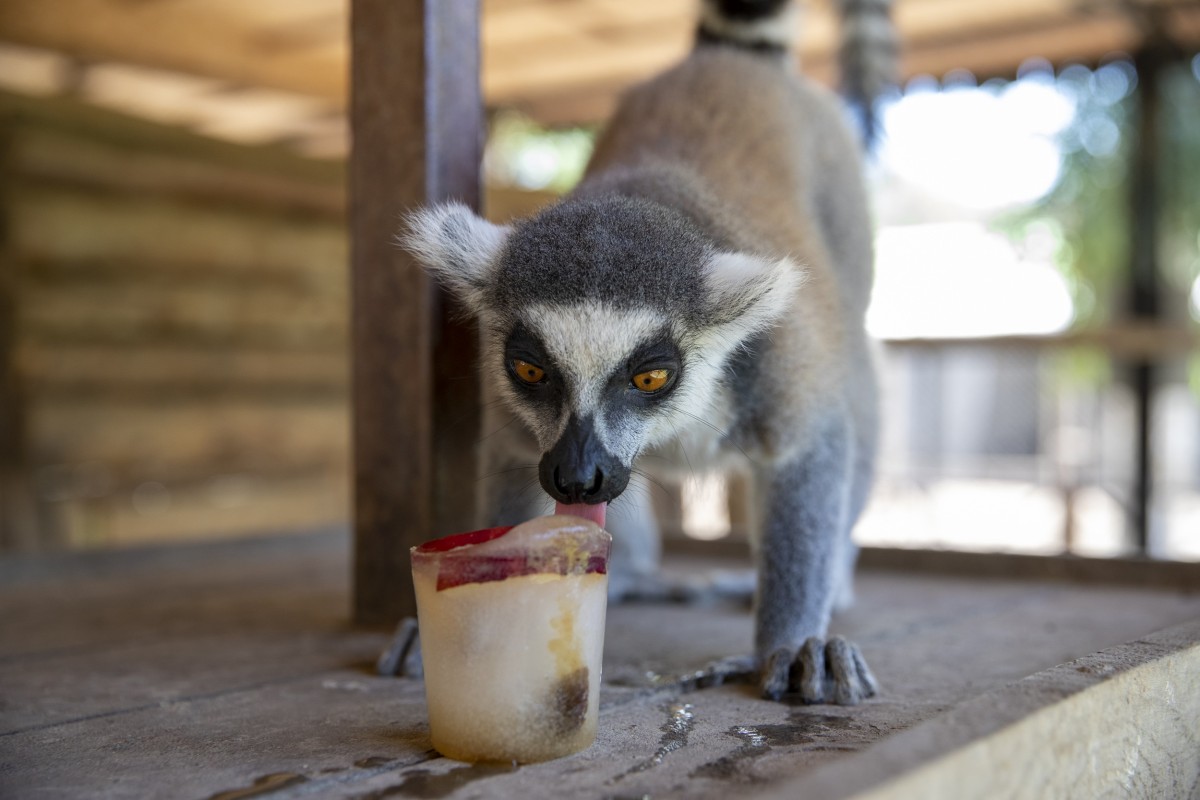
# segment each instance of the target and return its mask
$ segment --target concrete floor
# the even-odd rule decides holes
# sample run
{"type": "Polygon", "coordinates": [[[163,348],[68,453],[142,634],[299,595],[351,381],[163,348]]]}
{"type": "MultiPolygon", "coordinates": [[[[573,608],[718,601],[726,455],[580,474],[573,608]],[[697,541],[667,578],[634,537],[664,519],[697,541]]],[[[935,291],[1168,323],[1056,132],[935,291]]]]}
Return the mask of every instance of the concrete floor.
{"type": "MultiPolygon", "coordinates": [[[[879,697],[855,708],[765,702],[743,685],[687,691],[689,673],[717,658],[749,651],[752,632],[748,612],[732,607],[623,606],[609,610],[600,729],[596,745],[576,756],[516,769],[466,765],[439,757],[430,748],[421,683],[375,676],[371,666],[389,636],[348,627],[348,539],[331,533],[241,543],[0,563],[0,798],[153,798],[332,797],[710,798],[767,794],[833,766],[868,758],[903,731],[1040,671],[1200,617],[1200,574],[1176,568],[1169,590],[1025,580],[863,570],[858,583],[859,604],[836,621],[835,629],[859,643],[884,687],[879,697]]],[[[701,566],[694,560],[673,562],[676,570],[701,566]]]]}

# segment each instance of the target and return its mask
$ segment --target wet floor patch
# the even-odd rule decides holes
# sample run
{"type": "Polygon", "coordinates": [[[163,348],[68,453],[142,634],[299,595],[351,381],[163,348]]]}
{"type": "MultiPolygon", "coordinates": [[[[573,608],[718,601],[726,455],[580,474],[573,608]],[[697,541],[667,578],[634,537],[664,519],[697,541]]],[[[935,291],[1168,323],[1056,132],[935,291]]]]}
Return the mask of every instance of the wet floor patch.
{"type": "MultiPolygon", "coordinates": [[[[307,775],[287,772],[273,773],[258,777],[248,786],[221,791],[211,796],[207,800],[242,800],[267,796],[298,785],[312,782],[308,789],[314,791],[329,781],[332,776],[348,772],[352,768],[345,766],[327,766],[307,775]]],[[[414,761],[375,755],[362,758],[353,762],[353,768],[375,772],[386,772],[388,767],[393,765],[398,769],[404,766],[412,766],[414,761]]],[[[434,751],[427,751],[421,761],[427,761],[441,757],[434,751]]],[[[442,795],[427,795],[431,797],[439,797],[442,795]]]]}
{"type": "Polygon", "coordinates": [[[308,781],[305,776],[293,773],[272,773],[255,779],[250,786],[218,792],[210,797],[209,800],[240,800],[262,796],[308,781]]]}
{"type": "Polygon", "coordinates": [[[356,796],[353,800],[382,800],[382,798],[399,797],[421,798],[425,800],[434,800],[445,797],[475,781],[515,772],[519,766],[515,763],[481,763],[456,767],[445,772],[436,773],[426,769],[415,769],[402,774],[403,780],[398,784],[356,796]]]}
{"type": "Polygon", "coordinates": [[[732,753],[698,767],[688,777],[728,781],[736,779],[753,780],[747,769],[747,762],[760,758],[776,748],[799,747],[807,751],[854,750],[859,749],[856,744],[837,741],[846,731],[861,728],[861,723],[852,717],[829,715],[793,713],[787,722],[755,725],[737,725],[724,732],[740,742],[740,747],[732,753]]]}
{"type": "Polygon", "coordinates": [[[642,772],[661,765],[669,754],[687,746],[690,734],[695,724],[694,706],[689,703],[671,702],[661,708],[667,715],[664,724],[660,726],[661,735],[658,748],[652,756],[629,770],[613,778],[611,782],[617,782],[633,774],[642,772]]]}

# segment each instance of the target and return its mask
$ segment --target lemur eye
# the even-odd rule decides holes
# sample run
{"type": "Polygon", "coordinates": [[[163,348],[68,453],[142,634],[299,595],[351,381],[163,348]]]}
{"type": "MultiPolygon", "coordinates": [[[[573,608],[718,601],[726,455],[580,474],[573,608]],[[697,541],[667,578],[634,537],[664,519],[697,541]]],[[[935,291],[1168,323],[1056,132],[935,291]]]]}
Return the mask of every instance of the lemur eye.
{"type": "Polygon", "coordinates": [[[665,369],[655,369],[640,373],[634,376],[632,382],[633,386],[640,391],[647,393],[652,393],[660,390],[666,385],[670,378],[670,371],[665,369]]]}
{"type": "Polygon", "coordinates": [[[513,371],[520,380],[527,384],[536,384],[541,382],[545,377],[545,373],[543,369],[533,364],[520,359],[513,359],[511,366],[513,371]]]}

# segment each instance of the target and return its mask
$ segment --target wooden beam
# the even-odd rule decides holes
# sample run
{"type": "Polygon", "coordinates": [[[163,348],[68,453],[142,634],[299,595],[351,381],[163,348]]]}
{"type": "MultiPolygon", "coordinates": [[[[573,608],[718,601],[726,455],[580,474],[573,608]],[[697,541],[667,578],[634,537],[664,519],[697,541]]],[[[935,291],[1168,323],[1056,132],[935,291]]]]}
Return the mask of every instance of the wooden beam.
{"type": "Polygon", "coordinates": [[[489,52],[488,68],[484,76],[485,89],[489,102],[499,104],[548,92],[563,92],[591,82],[612,81],[627,85],[646,78],[683,58],[691,47],[692,33],[689,28],[679,28],[670,36],[668,31],[646,38],[636,35],[623,37],[626,41],[604,44],[575,37],[571,39],[547,43],[528,51],[518,59],[510,56],[493,63],[489,52]]]}
{"type": "Polygon", "coordinates": [[[903,41],[902,70],[905,75],[931,74],[939,77],[953,69],[967,69],[982,80],[991,77],[1011,77],[1026,59],[1034,57],[1043,58],[1057,65],[1075,62],[1094,63],[1112,51],[1135,49],[1143,37],[1121,15],[1109,14],[1080,19],[1064,18],[1057,20],[1049,17],[996,28],[987,33],[973,32],[957,35],[940,35],[903,41]]]}
{"type": "MultiPolygon", "coordinates": [[[[344,107],[346,49],[339,20],[345,7],[337,0],[310,0],[304,3],[238,3],[227,0],[192,3],[115,0],[8,0],[0,5],[0,40],[63,52],[85,63],[114,62],[219,79],[234,87],[269,87],[327,100],[335,108],[344,107]]],[[[694,0],[668,0],[642,4],[587,0],[556,4],[547,0],[487,0],[484,36],[488,103],[550,109],[556,97],[588,94],[594,87],[626,85],[653,72],[684,52],[694,26],[694,0]]],[[[1096,60],[1113,50],[1137,50],[1142,37],[1118,4],[1081,5],[1073,0],[1011,0],[1005,3],[965,3],[960,0],[906,0],[895,8],[909,73],[943,74],[954,68],[967,68],[981,77],[1013,75],[1023,59],[1036,54],[1058,63],[1096,60]]],[[[803,62],[827,61],[836,48],[837,24],[829,0],[811,0],[798,31],[803,62]]],[[[1150,5],[1166,19],[1174,41],[1185,47],[1200,43],[1200,17],[1195,0],[1156,0],[1150,5]]],[[[570,113],[547,113],[547,121],[580,120],[579,100],[570,113]]],[[[593,115],[611,106],[613,91],[590,106],[593,115]]]]}
{"type": "Polygon", "coordinates": [[[268,87],[321,97],[341,106],[345,100],[345,46],[343,37],[337,35],[330,46],[281,48],[269,38],[270,22],[285,22],[285,32],[296,25],[285,4],[228,3],[124,2],[120,0],[57,0],[53,4],[37,0],[6,0],[0,4],[0,39],[62,52],[86,62],[112,61],[217,78],[238,86],[268,87]]]}
{"type": "Polygon", "coordinates": [[[483,119],[479,85],[478,0],[351,0],[352,69],[351,110],[353,145],[350,168],[355,520],[354,618],[363,624],[390,624],[415,611],[407,549],[469,516],[474,484],[471,450],[478,413],[472,330],[443,324],[443,301],[410,257],[392,244],[401,212],[425,203],[454,197],[478,208],[483,119]],[[452,494],[459,514],[451,521],[446,511],[452,494]]]}
{"type": "Polygon", "coordinates": [[[885,347],[908,350],[939,350],[955,348],[990,350],[1012,349],[1023,350],[1060,350],[1074,348],[1097,349],[1115,358],[1132,359],[1154,359],[1167,360],[1185,358],[1200,348],[1200,340],[1185,326],[1140,322],[1126,322],[1098,328],[1084,329],[1052,334],[1016,335],[952,338],[896,338],[883,340],[885,347]]]}

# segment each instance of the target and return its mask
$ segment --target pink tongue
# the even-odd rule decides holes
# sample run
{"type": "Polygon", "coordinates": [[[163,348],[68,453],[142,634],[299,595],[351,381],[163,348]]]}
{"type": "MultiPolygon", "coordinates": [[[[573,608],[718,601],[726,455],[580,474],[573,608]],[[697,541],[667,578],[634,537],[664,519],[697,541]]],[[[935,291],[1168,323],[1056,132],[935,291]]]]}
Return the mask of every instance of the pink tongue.
{"type": "Polygon", "coordinates": [[[605,523],[607,502],[596,504],[572,504],[556,503],[555,514],[577,516],[591,521],[603,528],[605,523]]]}

